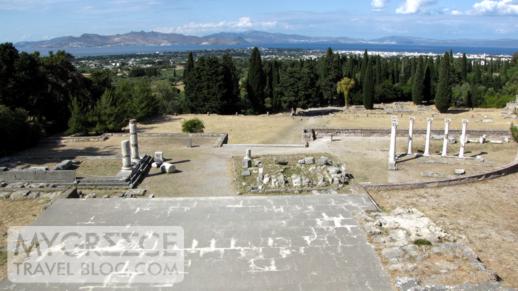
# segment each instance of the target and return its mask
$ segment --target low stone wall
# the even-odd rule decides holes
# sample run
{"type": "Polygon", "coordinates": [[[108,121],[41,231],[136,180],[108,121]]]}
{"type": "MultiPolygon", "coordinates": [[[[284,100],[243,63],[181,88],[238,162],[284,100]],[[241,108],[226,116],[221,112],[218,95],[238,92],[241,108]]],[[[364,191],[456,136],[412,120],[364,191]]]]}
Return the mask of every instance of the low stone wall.
{"type": "MultiPolygon", "coordinates": [[[[218,138],[214,146],[217,147],[222,147],[222,145],[228,143],[228,133],[195,133],[191,134],[179,133],[155,133],[139,132],[138,135],[142,137],[162,137],[185,138],[193,137],[198,138],[218,138]]],[[[130,133],[120,132],[122,133],[107,133],[97,136],[76,136],[54,137],[50,137],[41,141],[40,143],[47,144],[54,144],[76,142],[101,142],[106,140],[113,136],[126,136],[130,133]]]]}
{"type": "Polygon", "coordinates": [[[518,154],[517,158],[511,163],[501,167],[488,172],[462,177],[444,180],[425,182],[411,183],[389,184],[371,184],[363,183],[360,185],[369,191],[403,190],[417,189],[426,188],[443,187],[456,185],[470,183],[492,179],[498,178],[518,172],[518,154]]]}
{"type": "MultiPolygon", "coordinates": [[[[313,128],[311,129],[304,129],[303,137],[305,141],[310,141],[327,136],[334,135],[368,137],[386,137],[390,135],[390,129],[343,129],[321,128],[313,128]]],[[[477,137],[485,135],[489,138],[492,137],[501,138],[512,134],[506,130],[469,130],[468,135],[477,137]]],[[[408,136],[408,129],[400,129],[396,132],[398,136],[404,137],[408,136]]],[[[459,130],[450,130],[450,136],[461,136],[461,131],[459,130]]],[[[414,135],[426,135],[426,130],[414,130],[414,135]]],[[[444,134],[444,130],[432,130],[432,135],[440,135],[444,134]]]]}
{"type": "Polygon", "coordinates": [[[47,171],[39,170],[12,170],[10,171],[6,171],[0,172],[0,180],[7,182],[19,182],[42,183],[67,184],[73,184],[76,180],[76,174],[75,170],[63,170],[55,171],[51,170],[47,171]]]}

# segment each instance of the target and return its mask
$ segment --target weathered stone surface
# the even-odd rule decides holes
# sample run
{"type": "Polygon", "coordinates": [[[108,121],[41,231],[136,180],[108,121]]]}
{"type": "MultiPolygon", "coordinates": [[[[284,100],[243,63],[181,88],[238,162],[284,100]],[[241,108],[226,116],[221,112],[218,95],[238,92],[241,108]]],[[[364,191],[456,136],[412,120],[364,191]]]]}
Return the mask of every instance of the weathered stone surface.
{"type": "Polygon", "coordinates": [[[8,199],[11,194],[11,192],[0,192],[0,199],[8,199]]]}
{"type": "Polygon", "coordinates": [[[241,172],[241,176],[246,177],[251,176],[251,173],[249,169],[243,169],[242,174],[241,172]]]}

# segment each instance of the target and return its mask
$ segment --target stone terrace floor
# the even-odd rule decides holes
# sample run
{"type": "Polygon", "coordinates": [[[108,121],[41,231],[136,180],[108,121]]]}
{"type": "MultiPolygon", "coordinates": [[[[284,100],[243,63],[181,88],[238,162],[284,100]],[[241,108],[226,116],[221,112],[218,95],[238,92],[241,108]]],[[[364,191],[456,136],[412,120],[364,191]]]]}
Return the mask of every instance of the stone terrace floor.
{"type": "MultiPolygon", "coordinates": [[[[38,218],[34,225],[56,225],[125,226],[180,226],[184,228],[185,262],[185,279],[176,285],[159,287],[141,286],[132,289],[137,290],[339,290],[391,290],[390,281],[366,236],[355,217],[359,211],[375,209],[367,197],[359,195],[324,195],[318,196],[234,197],[159,199],[142,200],[124,199],[58,200],[38,218]]],[[[15,284],[5,281],[0,284],[0,290],[110,290],[114,287],[67,285],[15,284]]]]}

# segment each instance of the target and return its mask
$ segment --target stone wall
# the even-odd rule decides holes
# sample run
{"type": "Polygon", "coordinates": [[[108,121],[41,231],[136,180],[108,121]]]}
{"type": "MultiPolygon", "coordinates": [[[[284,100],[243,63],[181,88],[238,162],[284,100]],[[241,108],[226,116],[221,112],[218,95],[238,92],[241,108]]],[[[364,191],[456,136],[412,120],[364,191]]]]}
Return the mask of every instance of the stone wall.
{"type": "Polygon", "coordinates": [[[75,170],[46,171],[40,170],[12,170],[10,171],[6,171],[0,172],[0,180],[7,182],[23,182],[40,183],[71,184],[76,181],[76,174],[75,170]]]}

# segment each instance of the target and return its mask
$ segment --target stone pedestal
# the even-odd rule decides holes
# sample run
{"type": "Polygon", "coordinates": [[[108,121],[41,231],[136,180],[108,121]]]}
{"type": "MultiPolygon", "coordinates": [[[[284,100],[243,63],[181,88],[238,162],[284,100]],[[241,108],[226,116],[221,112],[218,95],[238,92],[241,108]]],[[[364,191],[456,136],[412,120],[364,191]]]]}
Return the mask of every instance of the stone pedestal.
{"type": "Polygon", "coordinates": [[[397,170],[396,159],[396,149],[397,133],[397,129],[398,123],[397,119],[393,118],[392,121],[391,126],[392,124],[391,131],[390,144],[388,162],[388,169],[391,170],[397,170]]]}
{"type": "Polygon", "coordinates": [[[127,140],[125,140],[121,142],[121,148],[122,162],[122,166],[121,170],[126,171],[126,170],[130,170],[132,169],[130,153],[130,142],[127,140]]]}
{"type": "Polygon", "coordinates": [[[443,140],[442,156],[445,157],[447,157],[448,153],[449,133],[449,126],[451,122],[451,120],[449,119],[445,119],[444,137],[443,140]]]}
{"type": "Polygon", "coordinates": [[[462,133],[460,139],[460,145],[459,158],[464,158],[465,150],[465,145],[467,140],[467,136],[466,132],[467,130],[468,120],[462,120],[462,133]]]}
{"type": "Polygon", "coordinates": [[[131,148],[131,158],[132,162],[136,162],[140,161],[140,157],[139,150],[137,132],[137,125],[136,120],[132,119],[129,123],[130,140],[131,148]]]}
{"type": "Polygon", "coordinates": [[[246,156],[243,158],[248,159],[252,160],[252,151],[251,149],[247,149],[245,155],[246,156]]]}
{"type": "Polygon", "coordinates": [[[427,127],[425,139],[425,145],[424,156],[428,157],[429,155],[430,157],[430,145],[431,133],[433,118],[427,118],[427,127]]]}
{"type": "Polygon", "coordinates": [[[407,153],[408,155],[412,155],[413,153],[413,132],[415,120],[415,117],[410,117],[409,124],[408,142],[408,149],[407,153]]]}

